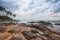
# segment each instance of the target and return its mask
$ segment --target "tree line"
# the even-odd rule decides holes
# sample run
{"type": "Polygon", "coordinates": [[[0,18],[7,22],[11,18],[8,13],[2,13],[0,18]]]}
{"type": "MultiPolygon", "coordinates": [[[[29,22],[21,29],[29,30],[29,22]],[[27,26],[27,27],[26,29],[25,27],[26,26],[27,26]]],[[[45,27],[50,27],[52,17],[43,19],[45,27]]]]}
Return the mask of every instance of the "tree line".
{"type": "Polygon", "coordinates": [[[11,12],[12,12],[5,9],[4,7],[0,6],[0,19],[1,17],[9,17],[10,18],[11,16],[16,17],[16,15],[11,12]],[[3,14],[1,15],[1,14],[3,14]],[[2,13],[1,13],[2,12],[2,13]]]}
{"type": "Polygon", "coordinates": [[[12,12],[5,9],[4,7],[0,6],[0,12],[3,12],[1,13],[0,14],[0,16],[4,16],[11,17],[11,16],[16,17],[16,15],[12,13],[12,12]],[[1,15],[2,14],[4,15],[1,15]]]}

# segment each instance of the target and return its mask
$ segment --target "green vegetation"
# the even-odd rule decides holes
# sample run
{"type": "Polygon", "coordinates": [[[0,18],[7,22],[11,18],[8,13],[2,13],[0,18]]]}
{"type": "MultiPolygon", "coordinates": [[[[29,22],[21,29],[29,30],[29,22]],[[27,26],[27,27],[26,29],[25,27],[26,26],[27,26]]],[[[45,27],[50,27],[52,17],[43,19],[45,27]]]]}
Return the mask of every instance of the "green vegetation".
{"type": "Polygon", "coordinates": [[[5,20],[13,20],[7,16],[0,16],[0,19],[5,20]]]}
{"type": "Polygon", "coordinates": [[[16,17],[16,15],[11,12],[11,11],[8,11],[4,7],[0,6],[0,21],[2,19],[2,20],[6,20],[7,19],[7,20],[12,20],[11,16],[16,17]],[[1,12],[3,12],[1,13],[1,12]],[[1,15],[2,14],[2,15],[1,15]]]}

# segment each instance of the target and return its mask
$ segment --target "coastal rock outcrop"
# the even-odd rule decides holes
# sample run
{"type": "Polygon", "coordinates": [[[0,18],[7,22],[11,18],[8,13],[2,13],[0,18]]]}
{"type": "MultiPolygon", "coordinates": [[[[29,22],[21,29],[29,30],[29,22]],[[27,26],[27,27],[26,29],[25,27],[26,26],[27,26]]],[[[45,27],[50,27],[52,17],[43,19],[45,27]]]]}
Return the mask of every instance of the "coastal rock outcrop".
{"type": "Polygon", "coordinates": [[[0,32],[0,40],[60,40],[60,36],[59,33],[56,33],[52,31],[46,27],[44,26],[46,25],[33,25],[30,27],[31,26],[25,27],[27,26],[14,25],[11,25],[2,27],[0,25],[0,30],[3,30],[1,31],[0,32]],[[2,31],[3,31],[3,32],[2,33],[2,31]]]}

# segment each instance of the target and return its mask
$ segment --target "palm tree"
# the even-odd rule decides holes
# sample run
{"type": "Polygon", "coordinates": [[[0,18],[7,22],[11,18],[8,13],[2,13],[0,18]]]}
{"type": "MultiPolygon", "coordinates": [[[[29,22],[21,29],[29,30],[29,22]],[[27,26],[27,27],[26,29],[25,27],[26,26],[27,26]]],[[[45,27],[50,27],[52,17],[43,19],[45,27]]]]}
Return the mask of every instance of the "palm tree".
{"type": "MultiPolygon", "coordinates": [[[[13,14],[12,13],[12,12],[5,10],[5,7],[4,9],[1,5],[0,7],[0,11],[3,11],[7,13],[6,15],[11,15],[9,16],[13,15],[15,17],[17,15],[13,14]]],[[[4,16],[4,13],[3,14],[4,16]]]]}
{"type": "Polygon", "coordinates": [[[0,11],[4,11],[5,9],[5,7],[4,9],[1,5],[0,7],[0,11]]]}
{"type": "MultiPolygon", "coordinates": [[[[5,16],[10,18],[11,16],[16,17],[16,15],[15,14],[12,14],[12,12],[11,11],[7,11],[4,7],[0,6],[0,11],[3,12],[3,15],[2,16],[5,17],[5,16]],[[4,13],[6,13],[4,14],[4,13]],[[5,14],[7,14],[5,15],[5,14]]],[[[2,13],[0,13],[0,16],[2,13]]]]}
{"type": "Polygon", "coordinates": [[[7,12],[7,16],[10,16],[8,15],[12,16],[12,12],[8,11],[5,12],[7,12]]]}
{"type": "Polygon", "coordinates": [[[7,15],[9,15],[15,17],[17,16],[14,14],[11,13],[13,12],[7,11],[7,15]]]}
{"type": "Polygon", "coordinates": [[[3,11],[3,15],[4,17],[5,7],[4,9],[1,5],[0,7],[0,11],[3,11]]]}
{"type": "Polygon", "coordinates": [[[13,17],[16,17],[15,13],[14,15],[13,13],[13,17]]]}

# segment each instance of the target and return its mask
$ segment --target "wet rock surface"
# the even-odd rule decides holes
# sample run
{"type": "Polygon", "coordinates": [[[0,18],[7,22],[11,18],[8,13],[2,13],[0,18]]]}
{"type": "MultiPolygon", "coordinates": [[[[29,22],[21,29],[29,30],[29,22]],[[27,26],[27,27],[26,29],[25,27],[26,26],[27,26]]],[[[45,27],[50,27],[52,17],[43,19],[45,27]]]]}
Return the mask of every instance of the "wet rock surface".
{"type": "Polygon", "coordinates": [[[60,36],[59,33],[56,33],[52,31],[43,25],[33,25],[32,27],[28,26],[29,27],[17,25],[8,25],[10,26],[0,27],[0,30],[3,30],[3,32],[0,31],[0,40],[60,40],[60,36]]]}

